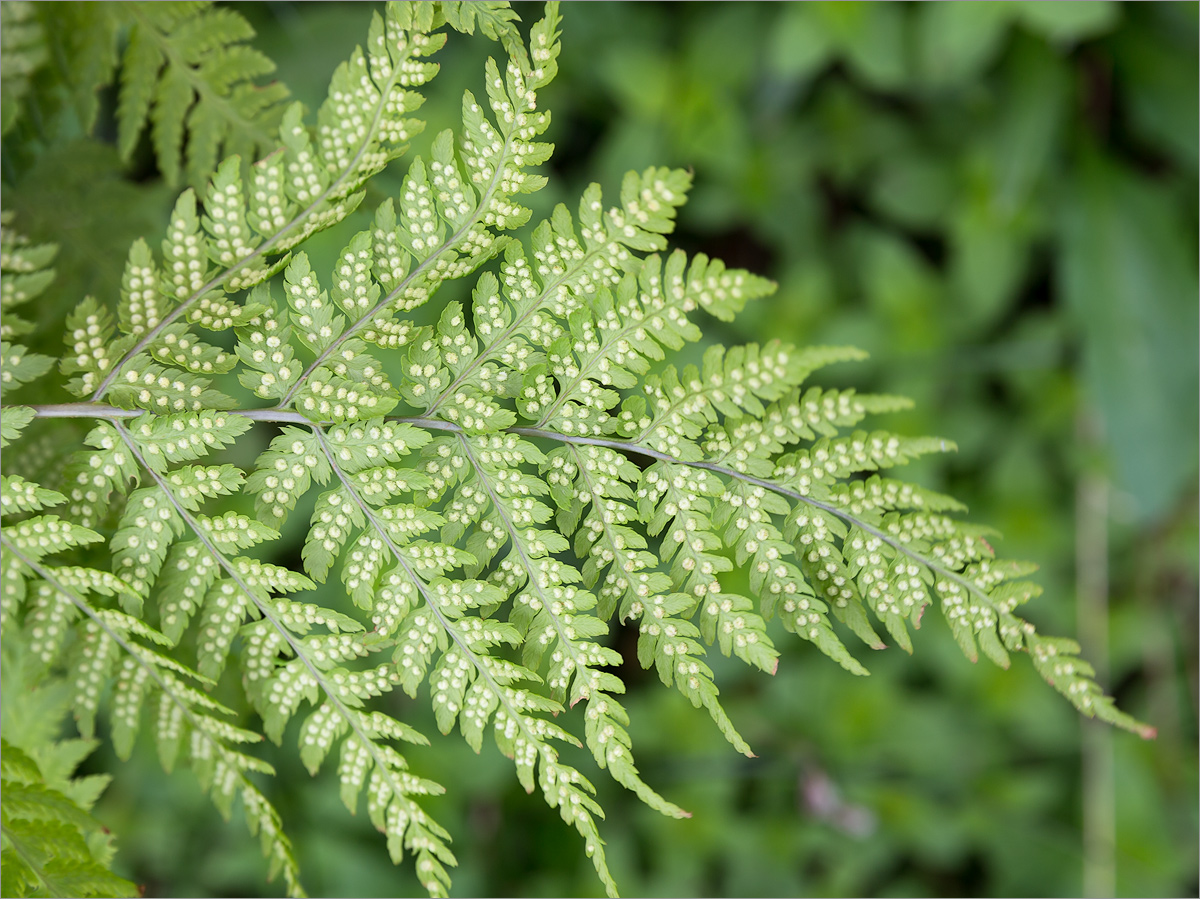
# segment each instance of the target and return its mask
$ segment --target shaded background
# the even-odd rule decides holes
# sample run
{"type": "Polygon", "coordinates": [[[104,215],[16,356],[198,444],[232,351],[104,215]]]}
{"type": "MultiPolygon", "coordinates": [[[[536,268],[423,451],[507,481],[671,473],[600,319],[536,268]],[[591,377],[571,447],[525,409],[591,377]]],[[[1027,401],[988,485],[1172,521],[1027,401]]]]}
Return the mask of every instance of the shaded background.
{"type": "MultiPolygon", "coordinates": [[[[554,115],[551,185],[533,198],[539,214],[598,180],[613,195],[626,169],[665,164],[693,169],[696,185],[674,241],[775,278],[780,290],[706,336],[728,344],[775,336],[801,343],[853,343],[871,352],[870,363],[831,368],[821,382],[912,395],[918,407],[883,424],[906,433],[935,433],[958,442],[958,454],[915,464],[904,476],[955,494],[1005,535],[1000,553],[1039,562],[1047,594],[1028,611],[1043,632],[1078,635],[1122,707],[1158,727],[1156,743],[1085,723],[1018,658],[1009,672],[966,662],[937,614],[915,635],[916,655],[854,649],[875,676],[857,680],[799,641],[782,638],[779,674],[772,680],[716,655],[711,659],[731,715],[759,758],[737,756],[702,713],[635,666],[624,669],[635,746],[644,777],[695,817],[665,820],[597,775],[612,871],[626,895],[1197,895],[1197,4],[566,3],[560,76],[541,98],[554,115]]],[[[408,753],[414,768],[452,788],[432,810],[456,837],[455,895],[600,895],[578,839],[537,796],[527,797],[494,747],[477,757],[454,735],[408,753]]],[[[120,168],[104,128],[58,152],[27,151],[5,199],[31,236],[59,238],[63,220],[73,223],[58,270],[65,297],[117,283],[127,246],[139,234],[158,241],[172,197],[145,152],[132,170],[120,168]]],[[[238,823],[226,828],[188,775],[167,778],[147,750],[125,766],[100,754],[93,763],[119,772],[96,812],[120,837],[119,872],[147,886],[147,895],[272,895],[257,847],[238,823]]],[[[345,815],[332,771],[311,782],[292,752],[268,750],[281,775],[271,786],[313,895],[421,895],[409,867],[393,868],[369,822],[345,815]]],[[[237,4],[293,94],[315,109],[336,63],[364,39],[372,5],[339,3],[237,4]]],[[[412,149],[423,154],[438,129],[455,126],[463,87],[479,90],[488,41],[452,36],[422,114],[431,124],[412,149]]],[[[308,245],[317,265],[367,222],[366,212],[308,245]]],[[[363,211],[399,192],[405,161],[371,183],[363,211]]],[[[437,733],[423,698],[397,705],[425,733],[437,733]]],[[[526,20],[540,14],[538,4],[517,4],[526,20]]]]}

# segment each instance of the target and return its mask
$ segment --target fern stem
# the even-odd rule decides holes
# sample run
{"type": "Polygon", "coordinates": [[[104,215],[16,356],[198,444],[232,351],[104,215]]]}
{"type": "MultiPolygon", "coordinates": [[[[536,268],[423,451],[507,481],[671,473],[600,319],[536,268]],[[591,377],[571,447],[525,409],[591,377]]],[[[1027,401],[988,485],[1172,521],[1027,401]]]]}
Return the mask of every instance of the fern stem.
{"type": "MultiPolygon", "coordinates": [[[[489,479],[485,476],[482,465],[470,446],[469,440],[465,434],[459,433],[459,441],[466,456],[474,467],[494,508],[502,521],[510,541],[520,556],[522,564],[527,572],[529,582],[537,592],[543,607],[553,623],[560,645],[565,647],[576,666],[575,671],[586,671],[589,667],[584,658],[576,649],[573,641],[569,639],[561,619],[553,612],[554,600],[545,594],[543,584],[535,575],[533,563],[526,552],[523,544],[519,538],[518,530],[511,517],[502,505],[499,497],[489,479]]],[[[564,684],[564,693],[568,692],[564,684]]]]}
{"type": "Polygon", "coordinates": [[[281,635],[295,656],[302,661],[309,674],[324,693],[330,704],[347,723],[351,730],[371,757],[378,770],[382,771],[394,796],[410,805],[410,814],[414,820],[423,821],[428,818],[418,804],[405,793],[380,754],[373,739],[367,735],[357,716],[352,714],[329,681],[303,650],[303,645],[250,586],[239,572],[212,541],[198,520],[173,495],[166,480],[148,464],[125,425],[114,421],[113,425],[130,451],[212,556],[261,614],[281,635]]]}
{"type": "MultiPolygon", "coordinates": [[[[711,462],[682,460],[676,457],[633,442],[603,438],[564,434],[539,427],[516,427],[507,428],[506,433],[570,444],[600,446],[657,460],[670,464],[702,469],[758,486],[830,514],[871,535],[964,589],[989,606],[993,606],[990,597],[973,582],[871,525],[836,507],[769,480],[746,474],[730,467],[711,462]]],[[[86,403],[32,406],[39,417],[105,418],[111,420],[134,418],[146,412],[86,403]]],[[[228,413],[264,422],[297,424],[316,428],[321,426],[298,413],[280,409],[263,409],[228,413]]],[[[415,417],[387,417],[389,421],[405,423],[425,429],[464,433],[460,425],[419,415],[415,417]]]]}
{"type": "Polygon", "coordinates": [[[78,418],[111,420],[133,418],[144,413],[139,410],[128,410],[95,402],[80,402],[76,403],[46,404],[33,406],[36,416],[40,418],[78,418]]]}
{"type": "Polygon", "coordinates": [[[515,317],[512,323],[496,338],[489,338],[489,345],[473,358],[447,387],[434,400],[426,409],[427,414],[433,414],[446,399],[487,361],[492,358],[493,352],[517,332],[518,328],[532,317],[536,312],[540,311],[545,300],[553,294],[599,252],[599,249],[590,251],[582,257],[574,268],[570,269],[544,289],[536,299],[524,313],[515,317]]]}
{"type": "Polygon", "coordinates": [[[346,166],[314,200],[294,216],[291,220],[236,263],[220,271],[168,313],[113,365],[111,371],[101,382],[91,398],[94,403],[101,399],[129,361],[142,352],[156,340],[163,331],[210,291],[218,287],[230,277],[245,268],[255,260],[263,256],[286,235],[302,223],[331,197],[337,194],[341,187],[354,173],[373,141],[386,108],[390,94],[402,72],[403,66],[395,65],[385,87],[380,89],[378,102],[372,114],[369,129],[359,147],[346,166]]]}
{"type": "MultiPolygon", "coordinates": [[[[75,418],[102,419],[113,421],[134,419],[146,414],[155,414],[139,409],[126,409],[99,403],[82,402],[78,403],[48,404],[32,406],[38,418],[75,418]]],[[[312,425],[312,421],[299,413],[273,409],[261,409],[257,410],[230,410],[224,414],[239,416],[254,421],[284,424],[312,425]]]]}
{"type": "Polygon", "coordinates": [[[992,607],[991,598],[968,579],[889,536],[884,532],[831,505],[804,495],[792,489],[768,480],[748,475],[726,466],[708,462],[688,462],[658,451],[629,442],[564,434],[539,428],[513,427],[508,432],[526,436],[553,440],[569,444],[601,446],[651,458],[671,464],[703,469],[761,487],[828,513],[879,539],[894,549],[967,590],[992,607]]]}
{"type": "Polygon", "coordinates": [[[505,713],[518,727],[531,745],[538,746],[541,752],[553,755],[553,750],[530,730],[524,720],[524,714],[515,708],[508,699],[505,692],[476,654],[462,639],[430,594],[428,586],[417,574],[370,507],[361,497],[349,478],[336,461],[336,456],[321,426],[311,425],[331,468],[371,525],[376,531],[417,589],[429,609],[465,657],[470,659],[481,676],[486,681],[499,702],[505,709],[505,713]]]}

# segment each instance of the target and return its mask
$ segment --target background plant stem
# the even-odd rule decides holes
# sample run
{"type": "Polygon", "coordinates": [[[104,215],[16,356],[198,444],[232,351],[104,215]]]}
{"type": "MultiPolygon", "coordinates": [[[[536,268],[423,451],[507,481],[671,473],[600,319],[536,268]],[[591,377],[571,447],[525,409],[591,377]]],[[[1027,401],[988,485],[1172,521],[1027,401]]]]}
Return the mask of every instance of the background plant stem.
{"type": "MultiPolygon", "coordinates": [[[[1085,654],[1095,667],[1098,681],[1108,686],[1108,634],[1108,511],[1110,486],[1106,475],[1095,467],[1091,454],[1098,441],[1098,424],[1083,410],[1077,418],[1077,439],[1088,458],[1076,482],[1076,567],[1078,635],[1085,654]]],[[[1081,719],[1082,733],[1081,760],[1083,847],[1082,893],[1089,897],[1113,896],[1116,892],[1114,757],[1111,730],[1093,719],[1081,719]]]]}

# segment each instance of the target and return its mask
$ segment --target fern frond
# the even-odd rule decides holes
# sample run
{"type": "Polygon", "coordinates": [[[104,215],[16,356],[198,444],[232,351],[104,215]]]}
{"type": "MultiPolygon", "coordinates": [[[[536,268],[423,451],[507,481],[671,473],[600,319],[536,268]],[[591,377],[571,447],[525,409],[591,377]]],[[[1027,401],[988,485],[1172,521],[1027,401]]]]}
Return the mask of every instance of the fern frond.
{"type": "Polygon", "coordinates": [[[50,60],[45,34],[37,18],[35,5],[25,0],[18,0],[0,5],[0,111],[0,134],[7,133],[17,121],[23,109],[22,101],[29,90],[32,76],[50,60]]]}
{"type": "MultiPolygon", "coordinates": [[[[536,267],[530,264],[519,247],[512,244],[506,252],[499,290],[494,282],[482,277],[475,291],[473,315],[482,345],[476,350],[472,336],[453,333],[453,319],[438,334],[438,343],[446,347],[436,373],[404,394],[415,407],[432,416],[448,402],[450,420],[462,417],[457,408],[478,409],[467,429],[484,430],[507,426],[506,415],[491,423],[492,397],[505,397],[519,391],[528,397],[541,395],[538,387],[545,363],[545,348],[567,332],[560,320],[578,309],[587,309],[587,300],[599,286],[616,286],[623,271],[639,264],[631,250],[660,250],[666,245],[661,235],[672,231],[675,209],[684,202],[691,177],[683,172],[650,168],[640,176],[629,173],[621,189],[621,206],[603,212],[600,188],[594,184],[585,194],[579,208],[582,242],[565,207],[558,207],[550,221],[544,222],[533,231],[532,242],[536,267]],[[516,374],[528,383],[514,384],[516,374]]],[[[407,368],[410,374],[415,364],[427,369],[430,361],[417,356],[407,368]]]]}
{"type": "MultiPolygon", "coordinates": [[[[49,357],[32,351],[14,340],[32,331],[32,325],[15,310],[35,299],[45,291],[53,280],[55,273],[49,266],[57,253],[57,246],[50,244],[33,246],[27,238],[11,228],[13,213],[0,213],[0,397],[48,372],[55,361],[49,357]]],[[[14,419],[7,427],[18,427],[14,419]]]]}
{"type": "Polygon", "coordinates": [[[281,83],[261,81],[275,70],[272,61],[246,43],[255,36],[252,28],[237,11],[205,2],[58,4],[38,9],[41,27],[48,33],[59,80],[69,88],[84,131],[91,131],[97,118],[99,89],[117,82],[117,146],[122,159],[129,160],[147,129],[159,170],[170,185],[177,184],[183,174],[193,186],[200,187],[211,175],[220,157],[238,155],[249,160],[273,148],[288,91],[281,83]]]}
{"type": "Polygon", "coordinates": [[[522,226],[531,213],[515,199],[519,194],[533,192],[545,183],[544,177],[523,171],[548,159],[552,147],[536,140],[549,125],[549,116],[537,110],[536,91],[552,79],[557,51],[557,6],[548,3],[546,16],[532,27],[531,42],[540,62],[535,69],[511,59],[502,78],[494,60],[487,64],[487,90],[495,124],[488,120],[474,96],[467,92],[463,102],[463,139],[459,147],[447,131],[434,140],[431,163],[416,159],[405,180],[398,217],[390,200],[378,209],[370,236],[358,235],[341,255],[335,274],[334,301],[344,316],[331,309],[305,259],[299,258],[287,292],[293,320],[301,326],[300,337],[317,356],[288,385],[279,402],[280,409],[292,406],[311,418],[325,420],[374,416],[382,411],[376,401],[360,412],[348,398],[364,382],[353,379],[348,362],[379,373],[381,367],[366,350],[365,342],[391,349],[415,341],[415,334],[395,316],[427,302],[444,281],[465,277],[506,246],[498,232],[522,226]]]}
{"type": "Polygon", "coordinates": [[[687,342],[699,340],[702,333],[688,315],[699,307],[722,319],[729,319],[748,301],[774,290],[770,282],[742,271],[726,272],[722,263],[698,254],[688,266],[686,254],[675,250],[662,267],[658,256],[647,257],[637,274],[627,273],[617,286],[615,296],[606,290],[600,290],[593,308],[581,307],[569,317],[569,333],[554,342],[547,357],[548,369],[559,381],[557,395],[545,406],[545,398],[551,395],[550,384],[535,381],[535,388],[519,403],[524,416],[537,421],[537,427],[563,428],[567,432],[606,434],[607,410],[612,403],[611,388],[633,388],[654,362],[664,358],[664,349],[678,350],[687,342]],[[584,403],[568,398],[584,396],[584,403]]]}
{"type": "MultiPolygon", "coordinates": [[[[346,512],[327,511],[339,533],[363,528],[363,536],[343,568],[347,581],[356,582],[365,572],[360,560],[370,550],[387,555],[389,592],[402,606],[390,609],[390,620],[400,622],[387,644],[395,647],[392,674],[411,694],[429,677],[435,714],[441,729],[447,732],[458,719],[465,738],[478,750],[484,726],[494,719],[496,744],[515,764],[519,780],[528,792],[540,784],[544,797],[585,839],[586,849],[608,890],[616,895],[594,819],[600,812],[591,796],[593,788],[576,769],[563,763],[551,740],[562,740],[577,745],[579,741],[541,715],[562,709],[558,702],[516,682],[541,680],[533,671],[490,655],[489,646],[520,642],[520,633],[512,626],[474,615],[471,611],[498,604],[505,596],[498,588],[474,580],[450,581],[440,575],[477,562],[474,555],[449,545],[412,542],[363,498],[353,481],[352,453],[339,451],[335,442],[319,426],[312,429],[339,487],[325,495],[338,500],[326,504],[333,509],[348,506],[346,512]]],[[[369,580],[386,564],[379,560],[366,566],[369,580]]],[[[453,486],[446,478],[432,477],[436,491],[453,486]]],[[[425,884],[432,891],[438,890],[444,874],[425,884]]]]}
{"type": "Polygon", "coordinates": [[[0,756],[0,785],[4,799],[0,807],[0,829],[7,843],[3,852],[4,893],[8,896],[61,895],[111,897],[137,896],[139,892],[136,885],[113,874],[103,862],[96,858],[87,838],[89,834],[102,830],[102,825],[75,801],[49,785],[35,760],[4,739],[0,756]]]}
{"type": "Polygon", "coordinates": [[[490,522],[481,557],[490,558],[505,540],[511,552],[495,569],[494,579],[512,602],[511,620],[523,637],[523,662],[533,671],[548,657],[548,685],[553,699],[574,704],[585,701],[586,743],[601,767],[608,767],[616,779],[657,810],[679,818],[688,814],[656,792],[639,777],[633,757],[625,710],[612,694],[626,691],[622,681],[604,668],[621,664],[621,656],[612,649],[588,639],[608,634],[608,626],[591,612],[598,605],[594,593],[575,586],[583,577],[577,569],[553,557],[569,547],[566,540],[554,531],[539,527],[551,518],[551,509],[534,497],[550,492],[536,477],[512,476],[511,466],[522,461],[545,464],[546,458],[528,442],[508,438],[487,440],[460,435],[458,443],[474,471],[474,491],[451,503],[451,508],[467,512],[466,521],[478,516],[490,522]],[[488,510],[470,511],[471,504],[489,506],[488,510]]]}
{"type": "Polygon", "coordinates": [[[0,447],[5,446],[16,439],[24,429],[36,416],[36,411],[32,408],[21,406],[5,406],[0,416],[0,426],[2,430],[0,434],[0,447]]]}
{"type": "MultiPolygon", "coordinates": [[[[366,47],[340,66],[311,130],[297,104],[279,113],[278,140],[230,128],[221,103],[191,106],[199,77],[248,123],[276,113],[237,105],[238,91],[265,69],[237,16],[199,4],[112,13],[138,17],[123,61],[119,139],[127,150],[149,119],[156,145],[176,155],[187,131],[190,158],[211,182],[178,198],[160,251],[139,240],[131,248],[115,305],[86,297],[68,319],[62,370],[83,402],[37,407],[10,404],[11,393],[48,370],[52,360],[26,352],[20,306],[47,289],[54,247],[30,247],[5,226],[2,237],[3,441],[20,440],[33,419],[89,419],[90,429],[62,466],[58,492],[28,467],[6,467],[1,483],[0,625],[40,672],[65,673],[79,731],[89,738],[104,708],[119,755],[133,751],[145,707],[154,705],[156,747],[166,767],[186,759],[224,814],[239,795],[273,867],[298,891],[290,843],[253,777],[270,771],[245,748],[265,736],[280,744],[295,723],[300,760],[314,775],[335,757],[342,801],[353,814],[362,800],[396,862],[409,852],[430,895],[449,892],[450,837],[426,809],[443,787],[410,769],[403,748],[427,739],[392,714],[391,693],[428,694],[437,726],[481,752],[487,728],[527,792],[536,789],[579,832],[604,887],[613,896],[593,785],[563,758],[560,743],[587,748],[599,767],[664,815],[687,816],[638,774],[610,620],[636,623],[638,661],[707,714],[736,749],[751,756],[706,661],[710,648],[775,674],[780,630],[810,642],[854,675],[867,672],[842,641],[845,631],[880,649],[878,631],[911,651],[910,631],[937,602],[964,654],[1008,665],[1010,652],[1028,651],[1038,672],[1084,712],[1149,736],[1151,731],[1116,709],[1071,641],[1042,636],[1015,611],[1038,592],[1027,565],[994,559],[990,531],[961,521],[957,501],[892,477],[891,469],[953,444],[871,428],[867,418],[907,408],[908,400],[809,384],[823,366],[864,357],[849,347],[707,346],[699,365],[674,364],[671,356],[775,286],[704,255],[670,251],[666,240],[692,181],[688,172],[655,167],[627,175],[613,205],[592,184],[573,215],[562,205],[518,240],[532,215],[522,196],[543,186],[549,119],[537,96],[557,72],[559,11],[553,2],[523,41],[511,8],[491,3],[394,3],[373,20],[366,47]],[[422,126],[413,118],[445,25],[500,41],[509,59],[486,64],[486,99],[464,95],[461,131],[439,134],[363,231],[346,239],[331,270],[320,271],[302,247],[308,237],[343,220],[363,199],[363,188],[422,126]],[[263,560],[296,508],[311,509],[296,571],[263,560]],[[262,733],[234,725],[206,689],[237,676],[262,733]],[[304,594],[336,573],[345,591],[317,605],[304,594]],[[243,157],[276,148],[247,170],[236,155],[215,164],[216,153],[240,140],[243,157]],[[581,704],[582,740],[555,716],[581,704]],[[245,408],[234,379],[270,407],[245,408]],[[444,296],[425,326],[409,314],[444,296]],[[245,467],[255,427],[267,446],[245,467]]],[[[103,27],[79,78],[101,84],[118,65],[103,27]]],[[[110,13],[64,11],[80,21],[110,13]]]]}
{"type": "MultiPolygon", "coordinates": [[[[150,459],[150,450],[162,447],[153,420],[131,428],[116,420],[110,424],[126,450],[153,483],[132,493],[125,518],[112,542],[115,563],[140,581],[153,582],[169,551],[176,561],[176,570],[160,580],[166,642],[175,642],[199,611],[198,666],[201,673],[216,677],[224,668],[235,637],[242,635],[246,649],[247,695],[263,717],[267,735],[277,741],[303,699],[320,706],[303,728],[343,737],[343,760],[354,777],[371,774],[368,809],[373,822],[386,833],[397,861],[406,847],[415,854],[430,892],[444,891],[447,882],[443,865],[455,863],[445,841],[448,836],[411,797],[440,792],[442,787],[409,775],[405,761],[391,744],[400,731],[381,724],[372,713],[359,710],[364,701],[389,691],[399,679],[393,667],[358,672],[338,664],[364,657],[378,648],[336,632],[361,630],[361,625],[333,611],[274,597],[270,591],[288,592],[313,586],[307,579],[254,560],[230,555],[230,550],[244,549],[278,534],[272,529],[236,512],[214,517],[197,512],[203,494],[192,491],[192,481],[222,485],[217,493],[241,484],[241,475],[226,468],[191,466],[164,470],[150,459]],[[331,636],[308,635],[316,623],[334,632],[331,636]],[[295,657],[284,665],[276,663],[280,652],[295,657]],[[186,532],[192,540],[170,544],[186,532]]],[[[259,825],[268,836],[278,830],[278,822],[263,799],[248,800],[263,812],[259,825]]],[[[323,756],[306,751],[306,762],[315,769],[323,756]]],[[[357,792],[343,794],[353,811],[357,792]]]]}
{"type": "MultiPolygon", "coordinates": [[[[218,716],[232,713],[191,684],[212,682],[147,644],[168,645],[172,642],[136,617],[88,602],[87,595],[118,596],[127,610],[141,614],[143,596],[152,584],[172,542],[182,531],[181,515],[196,509],[204,498],[229,492],[241,484],[242,474],[229,466],[167,466],[178,461],[196,459],[245,430],[249,423],[241,417],[227,421],[221,412],[158,418],[147,415],[132,423],[145,444],[139,448],[127,427],[117,421],[98,425],[88,438],[96,451],[82,450],[67,471],[73,511],[89,521],[105,515],[112,492],[123,494],[141,470],[178,490],[178,498],[148,487],[133,490],[110,545],[115,567],[126,579],[95,568],[51,563],[48,556],[105,539],[90,528],[42,512],[68,498],[18,476],[5,476],[0,484],[0,507],[5,517],[0,556],[0,628],[11,641],[21,607],[34,593],[20,628],[36,665],[66,667],[74,715],[85,738],[91,737],[103,690],[112,682],[112,738],[118,754],[126,758],[132,750],[144,706],[159,696],[157,740],[162,763],[170,769],[182,750],[219,809],[228,817],[234,799],[241,795],[251,829],[259,833],[273,875],[282,872],[291,894],[300,894],[296,863],[277,813],[248,775],[270,772],[270,767],[234,747],[261,739],[258,734],[230,725],[218,716]],[[73,647],[65,642],[72,628],[79,632],[73,647]]],[[[96,875],[86,859],[68,854],[47,864],[38,876],[55,873],[59,887],[81,895],[106,888],[88,880],[96,875]]],[[[219,518],[195,517],[191,527],[204,529],[211,540],[241,545],[268,529],[231,513],[219,518]]],[[[26,416],[5,410],[5,440],[16,436],[26,416]]],[[[30,842],[20,856],[27,865],[38,868],[38,844],[30,842]]],[[[12,843],[29,836],[17,828],[12,843]]],[[[10,320],[10,303],[4,304],[5,320],[10,320]]],[[[68,835],[55,834],[54,841],[68,841],[68,835]]]]}

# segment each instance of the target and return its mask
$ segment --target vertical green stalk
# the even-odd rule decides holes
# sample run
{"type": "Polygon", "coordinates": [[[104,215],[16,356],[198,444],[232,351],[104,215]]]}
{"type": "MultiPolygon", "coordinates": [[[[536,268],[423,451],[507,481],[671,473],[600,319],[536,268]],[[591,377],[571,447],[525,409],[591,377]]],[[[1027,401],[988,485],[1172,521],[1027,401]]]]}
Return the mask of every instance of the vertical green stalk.
{"type": "MultiPolygon", "coordinates": [[[[1108,513],[1110,485],[1107,476],[1096,467],[1090,456],[1099,443],[1097,422],[1085,413],[1079,413],[1076,431],[1078,444],[1085,452],[1085,467],[1077,479],[1075,500],[1076,544],[1077,622],[1080,643],[1096,670],[1096,679],[1104,685],[1109,675],[1108,596],[1108,513]]],[[[1082,895],[1089,897],[1115,896],[1116,884],[1114,757],[1111,729],[1094,719],[1082,719],[1081,764],[1083,852],[1082,895]]]]}

